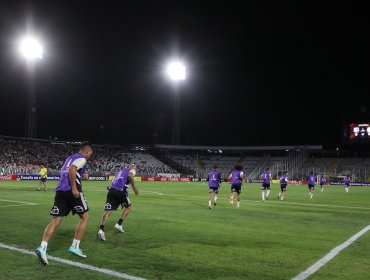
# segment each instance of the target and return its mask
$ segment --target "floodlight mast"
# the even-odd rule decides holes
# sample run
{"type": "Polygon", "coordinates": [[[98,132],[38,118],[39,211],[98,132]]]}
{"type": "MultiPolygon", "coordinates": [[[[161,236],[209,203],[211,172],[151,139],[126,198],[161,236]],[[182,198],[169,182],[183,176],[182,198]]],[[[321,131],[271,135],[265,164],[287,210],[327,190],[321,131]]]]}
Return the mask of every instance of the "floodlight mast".
{"type": "Polygon", "coordinates": [[[26,69],[27,91],[27,114],[25,128],[25,136],[28,138],[36,138],[37,134],[36,123],[36,98],[35,75],[35,64],[36,60],[42,59],[43,55],[43,48],[37,39],[31,36],[27,36],[20,42],[20,53],[26,61],[26,69]]]}
{"type": "Polygon", "coordinates": [[[173,121],[172,140],[172,144],[176,145],[180,145],[180,103],[179,82],[180,82],[186,79],[186,67],[182,62],[178,61],[171,61],[167,66],[166,73],[172,83],[173,92],[174,96],[174,114],[173,121]]]}

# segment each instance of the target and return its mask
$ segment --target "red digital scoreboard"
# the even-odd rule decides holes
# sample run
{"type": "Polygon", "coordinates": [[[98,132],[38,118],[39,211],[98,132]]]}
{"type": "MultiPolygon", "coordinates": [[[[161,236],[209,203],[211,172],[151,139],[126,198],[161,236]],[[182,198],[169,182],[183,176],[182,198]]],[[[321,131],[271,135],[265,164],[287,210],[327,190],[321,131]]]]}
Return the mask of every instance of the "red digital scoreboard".
{"type": "Polygon", "coordinates": [[[370,142],[370,123],[350,123],[349,126],[349,141],[352,142],[370,142]]]}

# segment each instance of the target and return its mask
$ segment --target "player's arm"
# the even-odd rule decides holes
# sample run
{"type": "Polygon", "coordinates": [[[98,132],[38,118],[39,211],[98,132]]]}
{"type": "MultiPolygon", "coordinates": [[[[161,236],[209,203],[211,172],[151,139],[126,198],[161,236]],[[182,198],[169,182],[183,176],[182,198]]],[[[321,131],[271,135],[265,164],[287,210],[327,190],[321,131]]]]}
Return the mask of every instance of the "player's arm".
{"type": "Polygon", "coordinates": [[[129,183],[132,187],[135,194],[136,195],[140,194],[139,193],[139,189],[135,186],[134,175],[131,171],[128,176],[128,179],[129,183]]]}
{"type": "Polygon", "coordinates": [[[240,178],[241,182],[244,182],[244,172],[240,172],[240,178]]]}
{"type": "Polygon", "coordinates": [[[76,182],[77,180],[77,170],[83,167],[86,163],[86,159],[84,158],[78,158],[70,165],[69,170],[69,180],[71,185],[73,197],[78,198],[80,195],[79,191],[78,191],[76,182]]]}
{"type": "Polygon", "coordinates": [[[209,181],[209,174],[207,177],[207,181],[209,181]]]}
{"type": "Polygon", "coordinates": [[[76,183],[77,173],[77,167],[75,165],[71,165],[69,168],[69,180],[71,185],[73,197],[78,198],[80,195],[79,191],[78,191],[76,183]]]}

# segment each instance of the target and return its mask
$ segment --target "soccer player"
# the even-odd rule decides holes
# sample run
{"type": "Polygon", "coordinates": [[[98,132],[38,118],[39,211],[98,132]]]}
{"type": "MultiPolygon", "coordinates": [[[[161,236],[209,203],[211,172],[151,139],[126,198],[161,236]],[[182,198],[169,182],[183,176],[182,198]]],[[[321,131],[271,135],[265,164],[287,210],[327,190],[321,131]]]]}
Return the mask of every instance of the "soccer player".
{"type": "Polygon", "coordinates": [[[283,200],[286,192],[287,190],[288,180],[287,175],[288,177],[288,173],[286,171],[283,176],[281,176],[280,180],[281,192],[279,192],[278,197],[278,199],[283,200]]]}
{"type": "Polygon", "coordinates": [[[79,152],[68,157],[62,166],[59,183],[56,188],[56,192],[54,200],[54,204],[51,210],[50,214],[53,218],[51,222],[45,228],[41,244],[36,250],[37,255],[41,264],[48,265],[48,262],[46,252],[49,240],[63,219],[71,210],[73,215],[78,214],[80,219],[75,229],[75,233],[73,241],[68,251],[71,253],[84,258],[86,257],[79,246],[87,225],[88,219],[88,205],[82,191],[82,178],[86,168],[87,159],[89,159],[93,151],[92,146],[89,142],[83,142],[79,151],[79,152]]]}
{"type": "Polygon", "coordinates": [[[349,191],[350,182],[350,178],[348,174],[344,179],[343,181],[346,187],[345,188],[345,192],[348,193],[349,191]]]}
{"type": "Polygon", "coordinates": [[[105,241],[106,239],[105,237],[104,226],[112,212],[117,210],[118,206],[120,205],[124,208],[121,214],[119,219],[115,225],[115,227],[119,232],[124,233],[124,230],[122,226],[123,221],[131,211],[131,202],[129,198],[128,189],[131,185],[135,194],[138,195],[139,191],[136,187],[134,181],[134,177],[138,168],[135,164],[131,164],[128,168],[124,168],[118,173],[116,175],[110,187],[109,187],[103,214],[101,220],[100,228],[98,234],[100,240],[105,241]]]}
{"type": "Polygon", "coordinates": [[[312,170],[310,173],[310,174],[307,179],[309,192],[309,195],[312,200],[313,197],[313,192],[315,187],[316,177],[313,172],[312,170]]]}
{"type": "Polygon", "coordinates": [[[244,177],[244,176],[241,165],[235,165],[233,170],[229,176],[231,187],[230,200],[230,204],[233,205],[234,201],[234,194],[236,191],[237,195],[237,207],[240,207],[240,196],[242,184],[244,177]]]}
{"type": "Polygon", "coordinates": [[[46,186],[45,182],[46,184],[47,176],[47,168],[43,165],[39,166],[41,167],[40,172],[39,171],[40,178],[38,190],[40,191],[41,189],[41,185],[44,191],[48,190],[47,189],[46,186]]]}
{"type": "Polygon", "coordinates": [[[209,189],[209,209],[211,209],[212,195],[212,193],[215,193],[214,201],[214,205],[215,207],[217,202],[218,196],[221,180],[221,174],[218,170],[218,166],[216,165],[214,165],[214,170],[209,173],[207,178],[209,189]]]}
{"type": "Polygon", "coordinates": [[[272,176],[269,170],[269,168],[268,168],[261,174],[261,178],[263,179],[261,190],[262,188],[262,201],[265,202],[265,199],[268,200],[268,198],[270,191],[270,183],[272,179],[272,176]],[[266,194],[265,196],[265,192],[266,190],[266,194]]]}
{"type": "Polygon", "coordinates": [[[324,187],[325,182],[325,178],[322,176],[320,176],[319,182],[320,186],[320,190],[322,193],[324,189],[323,185],[324,187]]]}

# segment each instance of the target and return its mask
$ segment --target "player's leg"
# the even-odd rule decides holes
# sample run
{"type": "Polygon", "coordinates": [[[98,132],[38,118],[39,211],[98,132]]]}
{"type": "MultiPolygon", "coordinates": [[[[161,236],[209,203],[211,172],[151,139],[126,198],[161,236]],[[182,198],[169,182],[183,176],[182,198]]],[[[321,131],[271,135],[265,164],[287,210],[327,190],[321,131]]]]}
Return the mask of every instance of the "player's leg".
{"type": "Polygon", "coordinates": [[[240,205],[240,197],[241,191],[240,188],[237,192],[237,206],[239,209],[240,205]]]}
{"type": "Polygon", "coordinates": [[[265,184],[262,184],[261,191],[262,189],[262,201],[265,202],[265,184]]]}
{"type": "Polygon", "coordinates": [[[211,209],[212,197],[212,193],[213,191],[210,187],[209,192],[209,199],[208,203],[209,209],[211,209]]]}
{"type": "Polygon", "coordinates": [[[216,206],[218,197],[218,192],[219,194],[218,188],[215,192],[214,202],[214,206],[216,206]]]}
{"type": "Polygon", "coordinates": [[[131,211],[132,207],[131,208],[131,203],[130,199],[126,196],[124,197],[123,198],[123,204],[124,208],[117,223],[115,224],[115,228],[122,233],[124,233],[124,232],[123,225],[122,227],[123,222],[128,215],[131,211]]]}
{"type": "Polygon", "coordinates": [[[84,255],[82,251],[82,250],[79,246],[86,229],[89,217],[88,211],[89,211],[88,205],[83,193],[81,191],[79,199],[75,199],[71,194],[72,198],[71,203],[71,209],[74,214],[78,214],[80,219],[77,225],[76,225],[74,238],[72,244],[69,249],[68,251],[80,257],[86,257],[85,253],[84,255]]]}
{"type": "Polygon", "coordinates": [[[40,191],[41,189],[41,185],[42,183],[41,178],[38,185],[38,189],[36,189],[40,191]]]}
{"type": "Polygon", "coordinates": [[[79,214],[80,219],[77,225],[76,225],[74,238],[72,244],[69,249],[68,251],[80,257],[84,257],[85,259],[86,255],[84,253],[83,255],[82,249],[79,247],[80,243],[81,240],[85,232],[87,225],[89,217],[89,216],[88,212],[83,212],[85,213],[79,214]]]}
{"type": "Polygon", "coordinates": [[[56,192],[53,206],[49,214],[54,217],[53,218],[46,227],[44,231],[42,241],[40,246],[36,249],[36,253],[39,259],[40,263],[44,265],[48,265],[48,262],[46,254],[48,243],[55,230],[56,230],[63,218],[68,215],[70,211],[63,192],[56,192]]]}
{"type": "Polygon", "coordinates": [[[112,213],[112,212],[117,210],[118,206],[122,204],[122,193],[114,190],[109,190],[107,194],[106,202],[104,208],[104,213],[102,214],[101,221],[98,233],[100,240],[105,241],[106,239],[104,229],[105,224],[112,213]]]}
{"type": "Polygon", "coordinates": [[[234,194],[235,190],[233,186],[231,186],[230,199],[230,205],[233,205],[234,203],[234,194]]]}
{"type": "Polygon", "coordinates": [[[312,186],[309,187],[310,191],[309,189],[310,200],[311,198],[312,200],[313,196],[314,187],[312,186]]]}
{"type": "Polygon", "coordinates": [[[286,185],[283,185],[282,189],[281,190],[281,194],[280,199],[283,200],[284,200],[285,195],[286,191],[287,190],[286,185]]]}
{"type": "Polygon", "coordinates": [[[268,200],[268,197],[270,193],[270,184],[268,184],[266,194],[266,200],[268,200]]]}
{"type": "Polygon", "coordinates": [[[98,233],[100,240],[104,241],[106,240],[105,235],[104,228],[105,224],[110,216],[112,212],[111,210],[105,210],[103,214],[102,213],[101,221],[98,233]]]}
{"type": "Polygon", "coordinates": [[[280,199],[281,199],[281,197],[283,193],[283,185],[280,185],[281,189],[281,190],[278,194],[277,198],[280,199]]]}
{"type": "Polygon", "coordinates": [[[36,253],[38,257],[40,262],[44,265],[48,265],[48,262],[46,254],[48,243],[55,230],[56,230],[63,218],[64,217],[54,217],[49,223],[46,227],[44,231],[42,241],[40,245],[36,250],[36,253]]]}

